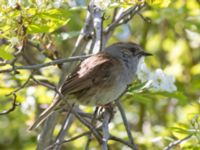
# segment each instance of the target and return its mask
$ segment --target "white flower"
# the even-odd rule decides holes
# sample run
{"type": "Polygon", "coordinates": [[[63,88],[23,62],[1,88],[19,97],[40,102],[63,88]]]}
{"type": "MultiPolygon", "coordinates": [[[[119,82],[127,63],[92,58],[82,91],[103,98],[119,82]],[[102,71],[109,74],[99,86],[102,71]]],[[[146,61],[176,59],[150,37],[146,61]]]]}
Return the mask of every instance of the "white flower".
{"type": "Polygon", "coordinates": [[[163,86],[163,81],[165,80],[165,76],[164,72],[160,69],[156,69],[156,71],[151,73],[149,77],[149,80],[153,81],[152,82],[151,87],[152,85],[152,88],[156,90],[161,89],[161,86],[163,86]]]}
{"type": "Polygon", "coordinates": [[[175,78],[173,76],[165,74],[163,70],[159,68],[154,71],[156,72],[152,72],[146,65],[144,61],[144,59],[142,59],[139,64],[138,67],[137,75],[138,79],[142,82],[147,82],[145,88],[147,88],[151,89],[155,91],[162,91],[173,92],[177,90],[177,89],[174,83],[175,82],[175,78]]]}
{"type": "Polygon", "coordinates": [[[144,58],[142,58],[139,63],[138,67],[137,74],[138,79],[142,81],[143,82],[148,81],[150,73],[151,73],[150,69],[147,67],[144,61],[144,58]]]}
{"type": "Polygon", "coordinates": [[[165,79],[165,83],[164,81],[163,87],[164,91],[171,92],[173,92],[177,90],[177,86],[176,88],[174,81],[175,83],[175,79],[174,76],[168,75],[166,73],[165,79]]]}
{"type": "Polygon", "coordinates": [[[152,75],[149,76],[149,80],[153,81],[150,83],[152,83],[151,86],[153,90],[158,91],[163,91],[172,92],[176,91],[176,86],[174,85],[175,79],[173,76],[168,75],[164,73],[162,69],[158,68],[160,69],[156,69],[156,71],[150,74],[152,75]]]}

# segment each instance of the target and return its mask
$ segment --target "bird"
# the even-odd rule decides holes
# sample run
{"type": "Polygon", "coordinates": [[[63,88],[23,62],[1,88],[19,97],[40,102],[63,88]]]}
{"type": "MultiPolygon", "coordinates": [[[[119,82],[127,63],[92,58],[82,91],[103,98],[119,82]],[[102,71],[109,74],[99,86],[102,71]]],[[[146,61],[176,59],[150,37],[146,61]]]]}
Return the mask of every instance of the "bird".
{"type": "MultiPolygon", "coordinates": [[[[131,42],[120,42],[112,44],[103,50],[87,58],[81,62],[71,74],[67,76],[60,88],[59,91],[70,104],[75,103],[82,105],[89,106],[103,106],[112,102],[116,100],[126,91],[128,86],[131,84],[135,77],[140,59],[145,56],[150,56],[153,54],[144,51],[142,47],[135,43],[131,42]]],[[[37,120],[29,128],[30,131],[36,128],[49,116],[59,108],[66,107],[63,103],[63,97],[57,95],[54,99],[52,103],[47,109],[43,111],[37,120]]]]}

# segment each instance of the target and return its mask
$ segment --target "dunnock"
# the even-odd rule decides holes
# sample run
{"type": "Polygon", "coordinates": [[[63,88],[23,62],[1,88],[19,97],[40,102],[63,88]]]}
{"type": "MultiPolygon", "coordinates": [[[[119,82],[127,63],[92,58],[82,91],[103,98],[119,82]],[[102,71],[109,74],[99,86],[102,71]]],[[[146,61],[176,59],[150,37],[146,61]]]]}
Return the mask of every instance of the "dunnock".
{"type": "MultiPolygon", "coordinates": [[[[152,54],[146,52],[138,45],[134,43],[117,43],[108,47],[103,51],[89,57],[80,63],[78,67],[66,78],[63,84],[60,89],[60,93],[66,98],[69,103],[76,103],[84,105],[95,106],[102,106],[107,104],[115,100],[124,93],[127,88],[131,83],[136,73],[139,61],[142,56],[148,56],[152,54]]],[[[40,115],[38,119],[29,129],[31,130],[35,128],[40,124],[51,114],[59,107],[63,107],[67,105],[60,106],[64,102],[60,96],[57,96],[51,105],[40,115]]]]}

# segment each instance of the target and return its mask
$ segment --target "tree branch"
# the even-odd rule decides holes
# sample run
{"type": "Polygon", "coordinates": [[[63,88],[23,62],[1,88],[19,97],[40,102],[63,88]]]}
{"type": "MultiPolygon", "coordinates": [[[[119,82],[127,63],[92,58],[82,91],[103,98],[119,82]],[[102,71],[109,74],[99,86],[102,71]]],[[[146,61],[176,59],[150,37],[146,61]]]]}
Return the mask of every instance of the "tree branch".
{"type": "Polygon", "coordinates": [[[102,146],[102,150],[108,150],[108,146],[107,143],[109,139],[110,136],[109,131],[109,126],[108,128],[110,117],[111,119],[111,112],[107,109],[105,108],[104,112],[103,113],[103,123],[102,127],[103,133],[102,146]]]}
{"type": "Polygon", "coordinates": [[[96,5],[95,4],[93,0],[92,0],[90,5],[89,6],[89,11],[93,19],[94,34],[95,37],[93,38],[94,44],[91,50],[93,50],[92,53],[94,53],[94,54],[102,50],[102,41],[103,25],[103,21],[102,17],[103,19],[102,10],[96,5]]]}
{"type": "Polygon", "coordinates": [[[46,148],[45,149],[45,150],[49,150],[58,145],[61,145],[65,143],[73,141],[80,138],[84,136],[86,136],[92,133],[90,132],[92,131],[89,131],[85,132],[76,136],[60,142],[59,143],[55,143],[51,145],[46,148]]]}
{"type": "Polygon", "coordinates": [[[28,69],[26,70],[39,69],[45,67],[46,67],[50,66],[64,63],[69,62],[77,61],[82,60],[92,55],[86,55],[84,56],[75,56],[68,58],[60,59],[45,63],[41,64],[32,65],[26,66],[14,66],[14,69],[13,67],[9,69],[0,70],[0,73],[11,72],[17,70],[21,70],[28,69]]]}
{"type": "Polygon", "coordinates": [[[132,146],[133,144],[132,149],[134,150],[138,150],[137,146],[134,144],[134,140],[132,136],[130,127],[127,120],[125,113],[121,104],[119,100],[116,100],[116,104],[120,112],[121,116],[123,120],[124,125],[126,129],[128,135],[129,141],[131,144],[132,146]]]}
{"type": "Polygon", "coordinates": [[[13,111],[15,110],[16,106],[19,106],[19,103],[17,103],[17,97],[15,93],[12,93],[13,97],[13,100],[11,108],[0,113],[0,115],[4,115],[8,114],[13,111]]]}
{"type": "Polygon", "coordinates": [[[133,16],[138,12],[140,7],[138,6],[140,5],[134,5],[136,6],[132,7],[125,11],[121,13],[121,15],[108,26],[104,31],[105,33],[109,33],[108,32],[113,30],[118,26],[122,24],[127,22],[132,19],[133,16]],[[131,15],[131,17],[130,17],[124,21],[124,19],[128,17],[129,16],[131,15]]]}
{"type": "Polygon", "coordinates": [[[189,139],[194,135],[189,135],[185,137],[185,138],[171,142],[168,146],[163,149],[165,150],[170,150],[174,147],[189,139]]]}
{"type": "MultiPolygon", "coordinates": [[[[72,113],[70,112],[72,111],[68,111],[68,113],[65,118],[64,123],[63,121],[62,126],[58,135],[56,139],[56,142],[54,143],[59,143],[63,141],[66,133],[69,129],[72,123],[72,121],[74,117],[72,113]]],[[[54,149],[59,150],[61,149],[61,145],[56,145],[54,148],[54,149]]]]}

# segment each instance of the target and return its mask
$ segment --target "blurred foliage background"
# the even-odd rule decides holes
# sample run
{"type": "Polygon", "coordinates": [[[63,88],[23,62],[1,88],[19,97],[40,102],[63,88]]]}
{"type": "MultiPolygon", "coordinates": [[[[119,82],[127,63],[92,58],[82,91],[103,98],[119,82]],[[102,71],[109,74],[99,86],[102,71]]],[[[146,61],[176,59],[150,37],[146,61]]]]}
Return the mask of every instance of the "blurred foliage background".
{"type": "MultiPolygon", "coordinates": [[[[161,68],[168,74],[175,76],[176,80],[177,91],[172,93],[162,92],[155,92],[146,90],[133,94],[127,94],[123,96],[122,100],[132,131],[135,141],[141,150],[158,150],[162,149],[174,141],[191,135],[193,136],[177,145],[174,149],[200,149],[200,119],[199,115],[200,109],[200,0],[191,0],[161,1],[147,1],[148,5],[140,12],[146,19],[142,19],[140,15],[135,15],[133,19],[127,24],[122,25],[117,28],[109,40],[107,45],[120,41],[133,41],[140,44],[145,50],[154,54],[154,56],[146,60],[146,64],[153,70],[157,68],[161,68]]],[[[48,61],[61,58],[66,58],[70,56],[77,38],[84,23],[87,11],[87,7],[88,1],[80,0],[60,0],[55,1],[23,0],[17,2],[10,0],[8,1],[0,0],[1,5],[0,10],[0,70],[11,68],[11,64],[21,50],[23,50],[14,65],[30,65],[48,62],[48,61]],[[24,47],[24,42],[28,43],[24,47]]],[[[36,148],[37,132],[27,132],[28,126],[35,120],[40,112],[50,104],[54,96],[54,91],[32,81],[16,92],[17,102],[21,104],[16,107],[14,111],[0,116],[0,149],[5,150],[31,150],[36,148]]],[[[0,112],[7,110],[12,106],[13,95],[7,95],[20,87],[25,83],[31,74],[31,70],[17,70],[14,72],[6,72],[0,73],[0,112]]],[[[58,65],[38,69],[33,71],[36,72],[35,78],[57,86],[61,72],[58,65]]],[[[110,125],[111,133],[119,137],[128,138],[118,111],[110,125]]],[[[128,7],[133,4],[133,1],[110,1],[114,5],[105,10],[106,19],[104,23],[104,28],[110,22],[113,11],[115,5],[121,5],[121,7],[128,7]]],[[[87,143],[84,138],[63,145],[67,149],[83,149],[83,145],[87,143]]],[[[75,122],[70,130],[70,135],[82,131],[81,125],[75,122]]],[[[114,142],[110,142],[110,149],[128,149],[128,147],[118,144],[114,142]]],[[[98,149],[97,143],[93,142],[90,149],[98,149]]],[[[84,108],[89,112],[93,110],[92,108],[84,108]]],[[[55,134],[59,130],[60,126],[58,124],[55,134]]]]}

